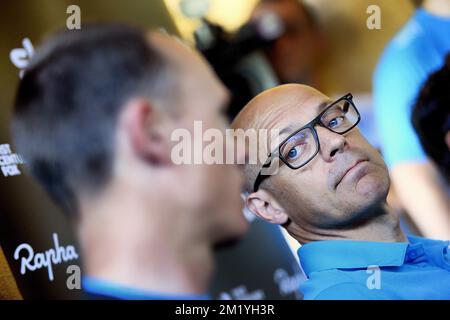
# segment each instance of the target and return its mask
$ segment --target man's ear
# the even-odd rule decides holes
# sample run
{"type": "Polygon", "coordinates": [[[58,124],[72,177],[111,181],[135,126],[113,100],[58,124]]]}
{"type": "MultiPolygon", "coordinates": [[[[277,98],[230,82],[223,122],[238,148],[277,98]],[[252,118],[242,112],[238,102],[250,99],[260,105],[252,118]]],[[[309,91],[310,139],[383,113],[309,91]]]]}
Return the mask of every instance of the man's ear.
{"type": "Polygon", "coordinates": [[[261,189],[256,192],[252,193],[247,196],[246,203],[249,210],[262,219],[270,223],[282,225],[288,222],[289,217],[284,209],[274,198],[270,193],[263,189],[261,189]]]}
{"type": "Polygon", "coordinates": [[[162,165],[170,163],[170,154],[168,138],[164,136],[161,126],[161,112],[152,105],[150,101],[145,98],[134,98],[127,103],[122,114],[120,126],[124,130],[133,152],[140,158],[153,164],[158,164],[162,165]]]}

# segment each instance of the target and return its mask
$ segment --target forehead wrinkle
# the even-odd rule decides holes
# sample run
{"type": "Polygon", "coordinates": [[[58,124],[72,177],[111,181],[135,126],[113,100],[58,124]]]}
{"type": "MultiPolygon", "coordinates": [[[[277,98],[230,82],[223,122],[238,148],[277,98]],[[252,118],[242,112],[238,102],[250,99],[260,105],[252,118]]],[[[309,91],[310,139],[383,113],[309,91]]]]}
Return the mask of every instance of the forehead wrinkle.
{"type": "MultiPolygon", "coordinates": [[[[294,121],[292,118],[289,118],[289,122],[281,128],[281,124],[285,116],[285,113],[283,109],[283,106],[279,106],[277,111],[271,112],[266,113],[260,121],[258,128],[264,128],[270,130],[276,129],[280,130],[279,133],[279,139],[278,143],[280,143],[290,135],[311,121],[333,101],[327,98],[320,103],[315,105],[314,107],[317,111],[315,115],[307,122],[294,121]]],[[[272,152],[276,146],[272,146],[272,137],[270,134],[268,144],[272,152]]]]}
{"type": "Polygon", "coordinates": [[[286,137],[302,127],[308,124],[309,123],[323,111],[326,107],[330,105],[333,101],[329,99],[324,99],[323,101],[315,106],[316,111],[317,110],[315,114],[311,119],[306,122],[306,120],[304,123],[290,122],[284,127],[280,130],[280,135],[286,135],[286,137]]]}
{"type": "Polygon", "coordinates": [[[267,99],[269,100],[261,111],[259,115],[259,128],[270,129],[281,129],[278,125],[284,117],[287,112],[296,106],[302,105],[305,101],[306,97],[302,95],[294,94],[288,94],[279,89],[274,89],[274,94],[267,99]]]}
{"type": "Polygon", "coordinates": [[[275,146],[272,146],[272,130],[276,129],[280,129],[279,125],[282,121],[285,115],[285,113],[282,106],[276,106],[276,109],[264,113],[259,115],[257,123],[258,124],[254,127],[259,130],[264,129],[268,130],[268,135],[267,139],[265,146],[265,152],[269,154],[275,146]]]}

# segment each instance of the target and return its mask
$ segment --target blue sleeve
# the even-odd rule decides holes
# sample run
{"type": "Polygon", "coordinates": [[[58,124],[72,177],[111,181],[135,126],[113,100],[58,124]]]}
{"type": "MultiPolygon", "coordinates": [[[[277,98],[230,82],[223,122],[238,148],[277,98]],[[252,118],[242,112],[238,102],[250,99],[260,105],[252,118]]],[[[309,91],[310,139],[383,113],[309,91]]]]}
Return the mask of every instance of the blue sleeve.
{"type": "Polygon", "coordinates": [[[379,290],[375,289],[369,289],[362,285],[349,282],[350,283],[341,283],[328,288],[320,292],[313,300],[385,300],[389,298],[384,296],[379,290]]]}
{"type": "Polygon", "coordinates": [[[381,59],[374,76],[374,112],[377,128],[380,135],[383,155],[387,164],[390,169],[399,163],[410,162],[424,162],[426,158],[411,122],[411,110],[422,84],[426,76],[419,60],[414,54],[414,50],[402,50],[389,47],[381,59]]]}

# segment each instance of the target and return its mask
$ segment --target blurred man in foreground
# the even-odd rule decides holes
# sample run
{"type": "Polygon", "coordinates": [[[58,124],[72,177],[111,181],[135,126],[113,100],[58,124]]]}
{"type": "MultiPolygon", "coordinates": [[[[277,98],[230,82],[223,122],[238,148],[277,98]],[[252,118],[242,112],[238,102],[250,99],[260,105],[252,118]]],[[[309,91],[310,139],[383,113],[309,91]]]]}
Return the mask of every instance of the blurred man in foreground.
{"type": "Polygon", "coordinates": [[[216,244],[241,236],[248,228],[242,213],[240,193],[242,178],[236,166],[227,165],[175,165],[171,158],[172,143],[171,134],[176,128],[193,132],[194,120],[202,121],[203,128],[225,128],[226,123],[221,112],[227,104],[227,93],[209,68],[197,54],[169,37],[120,24],[102,24],[83,27],[82,31],[67,31],[54,35],[37,51],[26,71],[18,89],[13,120],[13,135],[18,148],[25,158],[30,172],[71,217],[76,228],[84,262],[83,289],[94,297],[133,299],[204,299],[213,269],[212,250],[216,244]]]}
{"type": "Polygon", "coordinates": [[[245,169],[248,195],[246,202],[251,211],[266,221],[284,226],[291,235],[303,245],[298,251],[301,264],[309,280],[300,285],[306,299],[450,299],[450,242],[438,241],[415,237],[406,237],[400,228],[398,216],[387,207],[386,200],[389,187],[389,178],[386,166],[379,152],[369,144],[356,127],[361,118],[350,94],[334,101],[311,87],[300,85],[285,85],[267,91],[254,98],[240,113],[233,122],[233,128],[279,130],[279,139],[269,139],[264,151],[268,156],[258,164],[246,164],[245,169]],[[278,171],[267,171],[273,164],[279,163],[278,171]]]}

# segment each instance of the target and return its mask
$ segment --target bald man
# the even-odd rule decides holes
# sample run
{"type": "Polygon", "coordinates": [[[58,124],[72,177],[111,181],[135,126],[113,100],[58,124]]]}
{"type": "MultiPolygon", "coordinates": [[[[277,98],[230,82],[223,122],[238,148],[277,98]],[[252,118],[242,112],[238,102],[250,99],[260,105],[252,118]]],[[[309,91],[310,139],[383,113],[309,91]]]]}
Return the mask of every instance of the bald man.
{"type": "Polygon", "coordinates": [[[248,195],[246,199],[247,205],[254,214],[271,223],[282,225],[302,246],[297,252],[308,279],[300,288],[306,299],[450,299],[450,283],[449,242],[406,236],[400,228],[398,218],[386,205],[389,182],[387,168],[380,154],[367,141],[356,127],[361,118],[350,93],[334,101],[313,88],[302,85],[285,85],[267,91],[254,98],[238,115],[233,124],[233,128],[279,130],[280,136],[261,146],[268,157],[256,165],[247,163],[245,169],[248,195]],[[267,170],[274,162],[280,163],[277,171],[267,170]]]}

